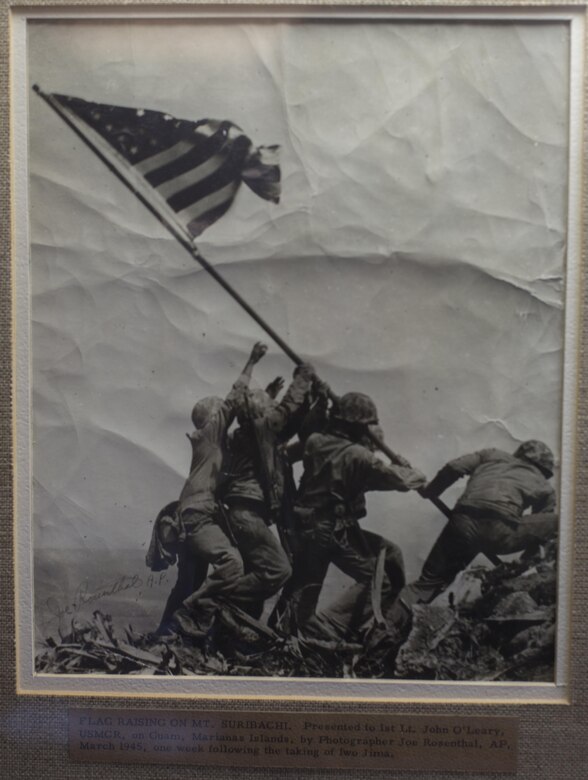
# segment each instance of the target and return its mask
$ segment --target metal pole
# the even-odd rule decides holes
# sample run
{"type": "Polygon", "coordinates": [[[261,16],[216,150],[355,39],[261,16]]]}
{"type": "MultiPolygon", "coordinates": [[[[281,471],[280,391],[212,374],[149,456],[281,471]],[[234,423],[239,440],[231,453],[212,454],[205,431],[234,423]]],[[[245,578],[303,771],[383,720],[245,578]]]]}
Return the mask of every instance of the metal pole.
{"type": "Polygon", "coordinates": [[[198,251],[191,239],[184,235],[182,230],[157,209],[142,192],[129,181],[108,158],[96,144],[82,132],[62,109],[58,101],[50,94],[44,93],[36,83],[32,88],[97,156],[106,166],[144,205],[186,250],[195,261],[214,278],[237,303],[241,306],[296,365],[300,365],[303,361],[279,335],[248,303],[240,294],[198,251]]]}
{"type": "MultiPolygon", "coordinates": [[[[206,260],[198,251],[192,240],[178,226],[173,223],[152,204],[146,196],[126,178],[93,141],[84,134],[62,109],[58,101],[50,94],[43,92],[36,83],[32,88],[57,114],[67,125],[96,155],[117,178],[125,185],[173,236],[199,265],[213,277],[221,286],[282,350],[298,367],[304,362],[301,358],[220,273],[217,269],[206,260]]],[[[387,445],[379,441],[375,435],[368,428],[368,435],[377,447],[394,463],[399,464],[401,460],[387,445]]],[[[429,498],[448,518],[451,513],[447,506],[437,498],[429,498]]],[[[330,399],[336,402],[338,397],[330,390],[330,399]]]]}

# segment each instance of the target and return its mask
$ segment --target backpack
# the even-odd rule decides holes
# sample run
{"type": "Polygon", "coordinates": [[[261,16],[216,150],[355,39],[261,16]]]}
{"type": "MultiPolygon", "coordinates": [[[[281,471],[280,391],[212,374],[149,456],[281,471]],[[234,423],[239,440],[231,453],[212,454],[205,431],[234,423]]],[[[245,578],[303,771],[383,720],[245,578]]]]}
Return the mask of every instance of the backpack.
{"type": "Polygon", "coordinates": [[[186,536],[182,521],[178,511],[179,501],[174,501],[163,507],[157,516],[153,526],[150,544],[146,556],[146,565],[154,572],[163,571],[176,562],[178,551],[186,536]]]}

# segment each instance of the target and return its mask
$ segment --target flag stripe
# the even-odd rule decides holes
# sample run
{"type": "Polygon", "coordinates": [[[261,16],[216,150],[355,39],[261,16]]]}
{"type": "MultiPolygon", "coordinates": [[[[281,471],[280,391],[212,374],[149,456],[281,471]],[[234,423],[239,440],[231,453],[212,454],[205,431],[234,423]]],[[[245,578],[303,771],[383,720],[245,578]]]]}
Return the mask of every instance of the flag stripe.
{"type": "Polygon", "coordinates": [[[163,215],[167,220],[180,228],[183,232],[192,237],[195,235],[188,230],[186,222],[179,220],[177,214],[171,210],[167,201],[160,196],[157,190],[150,186],[144,177],[137,172],[134,166],[130,165],[124,155],[116,149],[100,134],[75,113],[65,104],[60,107],[63,114],[77,127],[83,126],[83,133],[102,154],[108,154],[117,171],[127,179],[133,188],[140,192],[142,197],[151,202],[157,211],[163,215]]]}
{"type": "Polygon", "coordinates": [[[219,132],[207,138],[199,136],[197,145],[193,145],[189,151],[179,157],[148,173],[145,177],[152,186],[156,187],[164,182],[184,173],[188,170],[203,163],[213,155],[219,153],[226,142],[224,134],[219,132]]]}
{"type": "Polygon", "coordinates": [[[193,203],[211,193],[213,193],[231,182],[240,182],[240,170],[239,159],[235,160],[235,155],[232,154],[224,160],[221,166],[217,168],[215,172],[196,184],[190,186],[170,197],[167,200],[170,206],[174,211],[179,212],[188,207],[193,203]]]}
{"type": "Polygon", "coordinates": [[[159,193],[166,199],[199,182],[215,173],[216,170],[221,167],[224,162],[224,157],[220,155],[215,155],[206,162],[199,166],[167,182],[165,182],[156,188],[159,193]]]}
{"type": "Polygon", "coordinates": [[[201,217],[212,209],[222,204],[226,201],[229,206],[238,188],[238,181],[232,181],[216,191],[209,194],[181,211],[178,212],[178,217],[183,220],[192,222],[196,218],[201,217]]]}
{"type": "Polygon", "coordinates": [[[149,157],[134,166],[137,171],[145,176],[155,170],[165,165],[183,155],[193,148],[193,144],[186,140],[181,140],[172,146],[149,157]]]}
{"type": "Polygon", "coordinates": [[[50,99],[64,118],[79,128],[81,136],[88,139],[91,146],[115,173],[128,182],[135,192],[156,215],[161,215],[166,224],[173,224],[192,239],[213,223],[228,210],[244,180],[260,197],[277,202],[279,195],[279,170],[272,147],[254,147],[242,130],[232,122],[204,119],[198,122],[177,119],[170,115],[146,109],[109,106],[60,95],[51,95],[50,99]],[[105,145],[109,151],[105,156],[101,150],[105,145]]]}

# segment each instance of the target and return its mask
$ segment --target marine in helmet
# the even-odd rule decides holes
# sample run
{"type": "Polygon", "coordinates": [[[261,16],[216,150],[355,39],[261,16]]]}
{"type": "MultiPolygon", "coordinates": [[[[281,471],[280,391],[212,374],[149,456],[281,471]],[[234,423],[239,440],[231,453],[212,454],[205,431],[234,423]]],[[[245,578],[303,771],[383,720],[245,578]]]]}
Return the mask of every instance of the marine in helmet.
{"type": "MultiPolygon", "coordinates": [[[[288,587],[292,619],[303,632],[310,626],[330,563],[362,585],[369,585],[374,574],[380,550],[385,548],[386,589],[396,595],[404,584],[404,572],[401,552],[396,545],[380,536],[362,529],[358,521],[366,515],[366,491],[409,491],[422,487],[426,481],[424,475],[401,458],[401,464],[386,463],[373,452],[376,448],[373,439],[384,436],[378,426],[378,414],[373,400],[363,393],[350,392],[340,398],[330,411],[328,423],[324,431],[311,434],[306,441],[303,456],[303,473],[295,508],[304,542],[299,555],[302,565],[296,566],[296,577],[288,587]]],[[[360,614],[362,605],[356,605],[360,614]]]]}
{"type": "Polygon", "coordinates": [[[531,553],[556,534],[558,525],[555,490],[549,481],[554,472],[554,455],[546,444],[537,440],[529,440],[522,443],[513,454],[497,449],[484,449],[452,460],[444,466],[422,492],[425,497],[437,497],[462,477],[469,477],[465,489],[457,501],[451,517],[428,555],[418,580],[404,588],[389,615],[389,622],[397,628],[405,624],[415,603],[428,603],[450,585],[459,572],[466,568],[480,552],[492,556],[524,552],[531,553]]]}
{"type": "Polygon", "coordinates": [[[237,416],[239,427],[232,436],[227,478],[223,492],[223,500],[227,507],[230,528],[244,562],[245,573],[230,594],[230,601],[257,619],[263,613],[264,601],[277,593],[291,575],[291,566],[284,548],[270,527],[279,517],[283,509],[288,478],[286,444],[297,431],[307,408],[308,395],[315,377],[311,366],[303,364],[295,368],[292,382],[280,400],[276,397],[281,387],[281,378],[276,379],[266,390],[253,390],[248,392],[237,416]]]}
{"type": "Polygon", "coordinates": [[[226,398],[207,397],[195,403],[191,415],[194,431],[188,435],[192,451],[190,471],[179,498],[177,510],[177,520],[180,531],[180,543],[177,550],[178,566],[178,580],[168,600],[162,624],[171,616],[174,624],[187,634],[198,635],[206,633],[211,624],[216,607],[216,599],[229,593],[243,574],[243,562],[239,552],[219,525],[219,510],[217,494],[228,429],[244,404],[253,367],[267,351],[267,347],[259,341],[254,345],[245,367],[226,398]]]}

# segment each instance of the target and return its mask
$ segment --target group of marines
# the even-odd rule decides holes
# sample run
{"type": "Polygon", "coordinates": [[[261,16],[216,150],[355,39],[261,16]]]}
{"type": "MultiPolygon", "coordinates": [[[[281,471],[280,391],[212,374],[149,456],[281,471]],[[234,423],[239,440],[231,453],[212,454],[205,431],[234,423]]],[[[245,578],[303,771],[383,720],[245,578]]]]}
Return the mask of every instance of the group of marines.
{"type": "Polygon", "coordinates": [[[225,399],[209,397],[197,402],[192,411],[193,432],[189,436],[192,450],[191,469],[178,501],[166,506],[156,518],[147,559],[148,566],[158,571],[177,561],[178,577],[164,610],[158,633],[178,632],[195,638],[209,635],[221,604],[229,604],[285,633],[363,639],[378,619],[384,632],[396,633],[408,623],[413,605],[433,601],[480,552],[494,560],[497,555],[534,551],[557,533],[556,495],[549,481],[555,467],[552,451],[537,439],[523,442],[513,454],[495,449],[480,450],[448,462],[429,483],[423,474],[385,446],[375,404],[369,396],[354,391],[337,398],[307,363],[296,367],[291,384],[280,397],[284,383],[279,377],[264,390],[250,389],[252,370],[268,350],[264,344],[256,343],[241,374],[225,399]],[[366,513],[366,491],[413,491],[434,500],[462,476],[470,478],[415,582],[406,584],[401,550],[391,541],[359,526],[366,513]],[[322,615],[316,612],[328,568],[332,564],[355,581],[322,615]],[[302,461],[302,476],[296,486],[292,464],[302,461]],[[378,604],[372,599],[375,580],[378,584],[378,604]]]}

